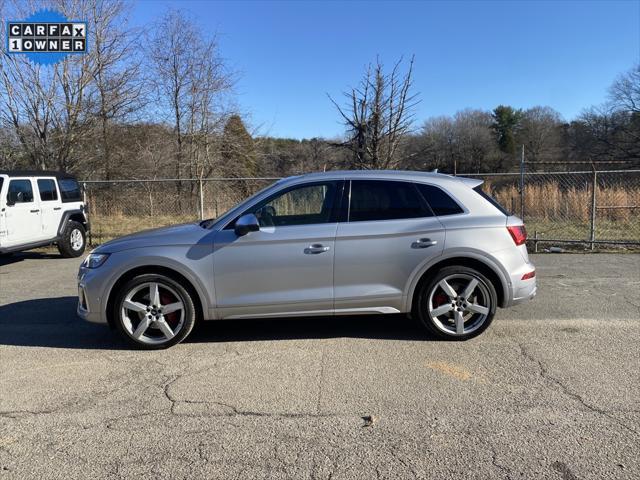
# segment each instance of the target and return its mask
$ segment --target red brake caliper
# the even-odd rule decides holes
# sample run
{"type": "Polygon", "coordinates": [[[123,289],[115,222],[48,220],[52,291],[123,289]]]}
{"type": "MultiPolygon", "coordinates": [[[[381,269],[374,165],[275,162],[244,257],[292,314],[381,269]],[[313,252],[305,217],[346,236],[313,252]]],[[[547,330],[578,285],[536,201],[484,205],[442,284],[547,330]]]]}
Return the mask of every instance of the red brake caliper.
{"type": "MultiPolygon", "coordinates": [[[[164,317],[169,326],[173,329],[173,328],[177,327],[179,320],[180,311],[176,311],[168,314],[165,314],[164,317]]],[[[165,305],[173,303],[177,301],[170,293],[161,291],[160,296],[161,305],[165,305]]]]}

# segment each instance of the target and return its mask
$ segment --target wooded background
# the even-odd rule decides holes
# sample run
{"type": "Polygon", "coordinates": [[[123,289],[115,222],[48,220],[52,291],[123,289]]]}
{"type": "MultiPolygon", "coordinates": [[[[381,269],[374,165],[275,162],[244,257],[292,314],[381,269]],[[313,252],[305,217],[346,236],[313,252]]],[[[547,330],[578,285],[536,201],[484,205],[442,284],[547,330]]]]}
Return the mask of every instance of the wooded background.
{"type": "MultiPolygon", "coordinates": [[[[238,110],[233,90],[238,77],[220,51],[216,38],[181,11],[160,12],[157,22],[146,29],[131,28],[127,23],[129,5],[121,0],[56,0],[45,4],[71,18],[88,19],[89,54],[72,56],[53,66],[39,66],[22,55],[2,54],[0,68],[0,169],[27,168],[65,170],[84,180],[280,176],[340,168],[396,168],[450,172],[505,172],[517,170],[523,144],[529,170],[571,169],[572,162],[605,162],[625,168],[640,167],[640,68],[637,64],[614,80],[604,104],[586,107],[576,119],[566,120],[549,105],[525,109],[501,104],[491,111],[468,109],[451,116],[433,117],[420,122],[415,116],[415,106],[421,101],[420,86],[413,83],[412,67],[421,57],[401,58],[394,65],[384,65],[377,59],[361,59],[366,66],[361,79],[345,78],[345,96],[326,99],[336,106],[336,117],[344,122],[344,134],[338,138],[286,139],[260,135],[260,126],[246,125],[247,112],[238,110]]],[[[24,18],[45,5],[40,0],[0,2],[1,29],[7,19],[24,18]]]]}

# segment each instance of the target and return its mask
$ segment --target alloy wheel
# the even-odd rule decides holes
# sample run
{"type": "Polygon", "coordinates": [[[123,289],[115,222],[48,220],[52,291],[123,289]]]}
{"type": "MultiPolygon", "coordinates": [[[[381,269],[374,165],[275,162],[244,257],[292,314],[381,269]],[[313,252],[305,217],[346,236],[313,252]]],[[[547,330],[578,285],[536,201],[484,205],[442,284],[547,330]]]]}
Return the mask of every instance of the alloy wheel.
{"type": "Polygon", "coordinates": [[[435,285],[429,294],[427,306],[429,315],[437,328],[448,335],[459,336],[471,334],[483,325],[489,317],[491,309],[491,297],[487,288],[482,280],[469,274],[458,273],[446,276],[435,285]]]}
{"type": "Polygon", "coordinates": [[[121,309],[122,323],[128,335],[136,341],[152,345],[160,345],[172,339],[182,330],[185,320],[185,305],[179,294],[172,288],[164,283],[156,282],[145,282],[134,287],[127,293],[122,303],[121,309]]]}

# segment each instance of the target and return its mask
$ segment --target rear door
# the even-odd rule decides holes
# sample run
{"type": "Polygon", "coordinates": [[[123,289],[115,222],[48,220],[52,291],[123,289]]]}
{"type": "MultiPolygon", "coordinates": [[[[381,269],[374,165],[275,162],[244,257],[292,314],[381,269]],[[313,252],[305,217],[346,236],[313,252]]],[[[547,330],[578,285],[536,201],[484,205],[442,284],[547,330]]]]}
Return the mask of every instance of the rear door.
{"type": "Polygon", "coordinates": [[[444,245],[445,231],[439,220],[433,214],[414,184],[410,182],[382,180],[352,180],[349,200],[347,221],[339,224],[336,236],[335,257],[335,281],[334,286],[336,315],[342,311],[378,311],[384,313],[393,313],[402,310],[404,291],[414,271],[430,259],[441,254],[444,245]]]}
{"type": "Polygon", "coordinates": [[[7,231],[7,241],[2,244],[8,247],[22,245],[36,242],[44,239],[41,227],[40,205],[34,194],[35,186],[30,178],[10,178],[6,198],[6,214],[5,219],[7,231]]]}
{"type": "Polygon", "coordinates": [[[55,178],[51,177],[44,177],[36,179],[37,188],[40,201],[41,217],[41,226],[43,235],[48,239],[56,237],[62,214],[62,203],[55,178]]]}

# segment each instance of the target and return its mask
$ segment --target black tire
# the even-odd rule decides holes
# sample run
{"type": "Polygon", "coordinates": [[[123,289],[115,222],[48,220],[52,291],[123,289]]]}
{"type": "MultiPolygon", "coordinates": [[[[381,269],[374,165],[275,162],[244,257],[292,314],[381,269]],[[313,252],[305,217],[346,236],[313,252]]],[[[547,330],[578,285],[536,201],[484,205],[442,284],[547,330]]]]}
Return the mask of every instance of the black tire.
{"type": "MultiPolygon", "coordinates": [[[[129,344],[141,349],[154,350],[167,348],[179,343],[187,337],[193,329],[196,321],[196,311],[192,296],[186,288],[171,278],[160,274],[142,274],[126,282],[117,292],[112,314],[116,328],[129,344]],[[172,328],[180,327],[172,338],[167,340],[158,332],[152,330],[161,330],[151,323],[139,341],[128,328],[134,329],[133,321],[143,322],[141,316],[146,316],[146,312],[139,313],[127,310],[128,320],[123,316],[123,304],[128,294],[137,288],[143,286],[140,294],[144,295],[144,284],[156,283],[163,292],[176,298],[168,301],[180,301],[184,307],[184,314],[180,323],[176,319],[175,326],[171,324],[172,328]],[[151,341],[157,343],[149,343],[151,341]]],[[[161,296],[161,304],[164,304],[161,296]]],[[[167,315],[167,323],[169,319],[167,315]]]]}
{"type": "MultiPolygon", "coordinates": [[[[458,341],[464,341],[479,335],[491,325],[495,314],[497,305],[497,296],[495,288],[491,281],[477,270],[463,266],[451,266],[440,269],[433,277],[422,283],[418,293],[418,298],[414,305],[414,314],[431,334],[443,339],[458,341]],[[474,304],[478,303],[478,297],[482,296],[480,304],[488,310],[486,314],[468,312],[469,318],[464,321],[464,329],[470,329],[469,333],[459,334],[455,332],[455,323],[453,312],[445,313],[434,318],[430,312],[430,298],[433,292],[434,302],[437,297],[442,298],[444,291],[439,285],[442,280],[451,277],[455,277],[446,283],[460,282],[459,286],[452,285],[459,295],[464,291],[464,281],[469,282],[471,278],[477,280],[479,286],[473,291],[478,293],[475,297],[474,304]],[[477,327],[474,322],[478,323],[477,327]]],[[[452,305],[457,302],[447,295],[445,301],[439,300],[434,306],[446,306],[450,301],[452,305]]],[[[462,304],[459,308],[464,308],[465,302],[461,300],[462,304]]]]}
{"type": "Polygon", "coordinates": [[[86,246],[86,232],[84,226],[78,222],[69,220],[66,225],[60,239],[57,243],[58,249],[62,257],[69,258],[75,258],[80,256],[84,253],[86,246]],[[72,240],[73,237],[77,238],[77,233],[78,231],[81,238],[81,244],[76,248],[78,244],[72,240]]]}

